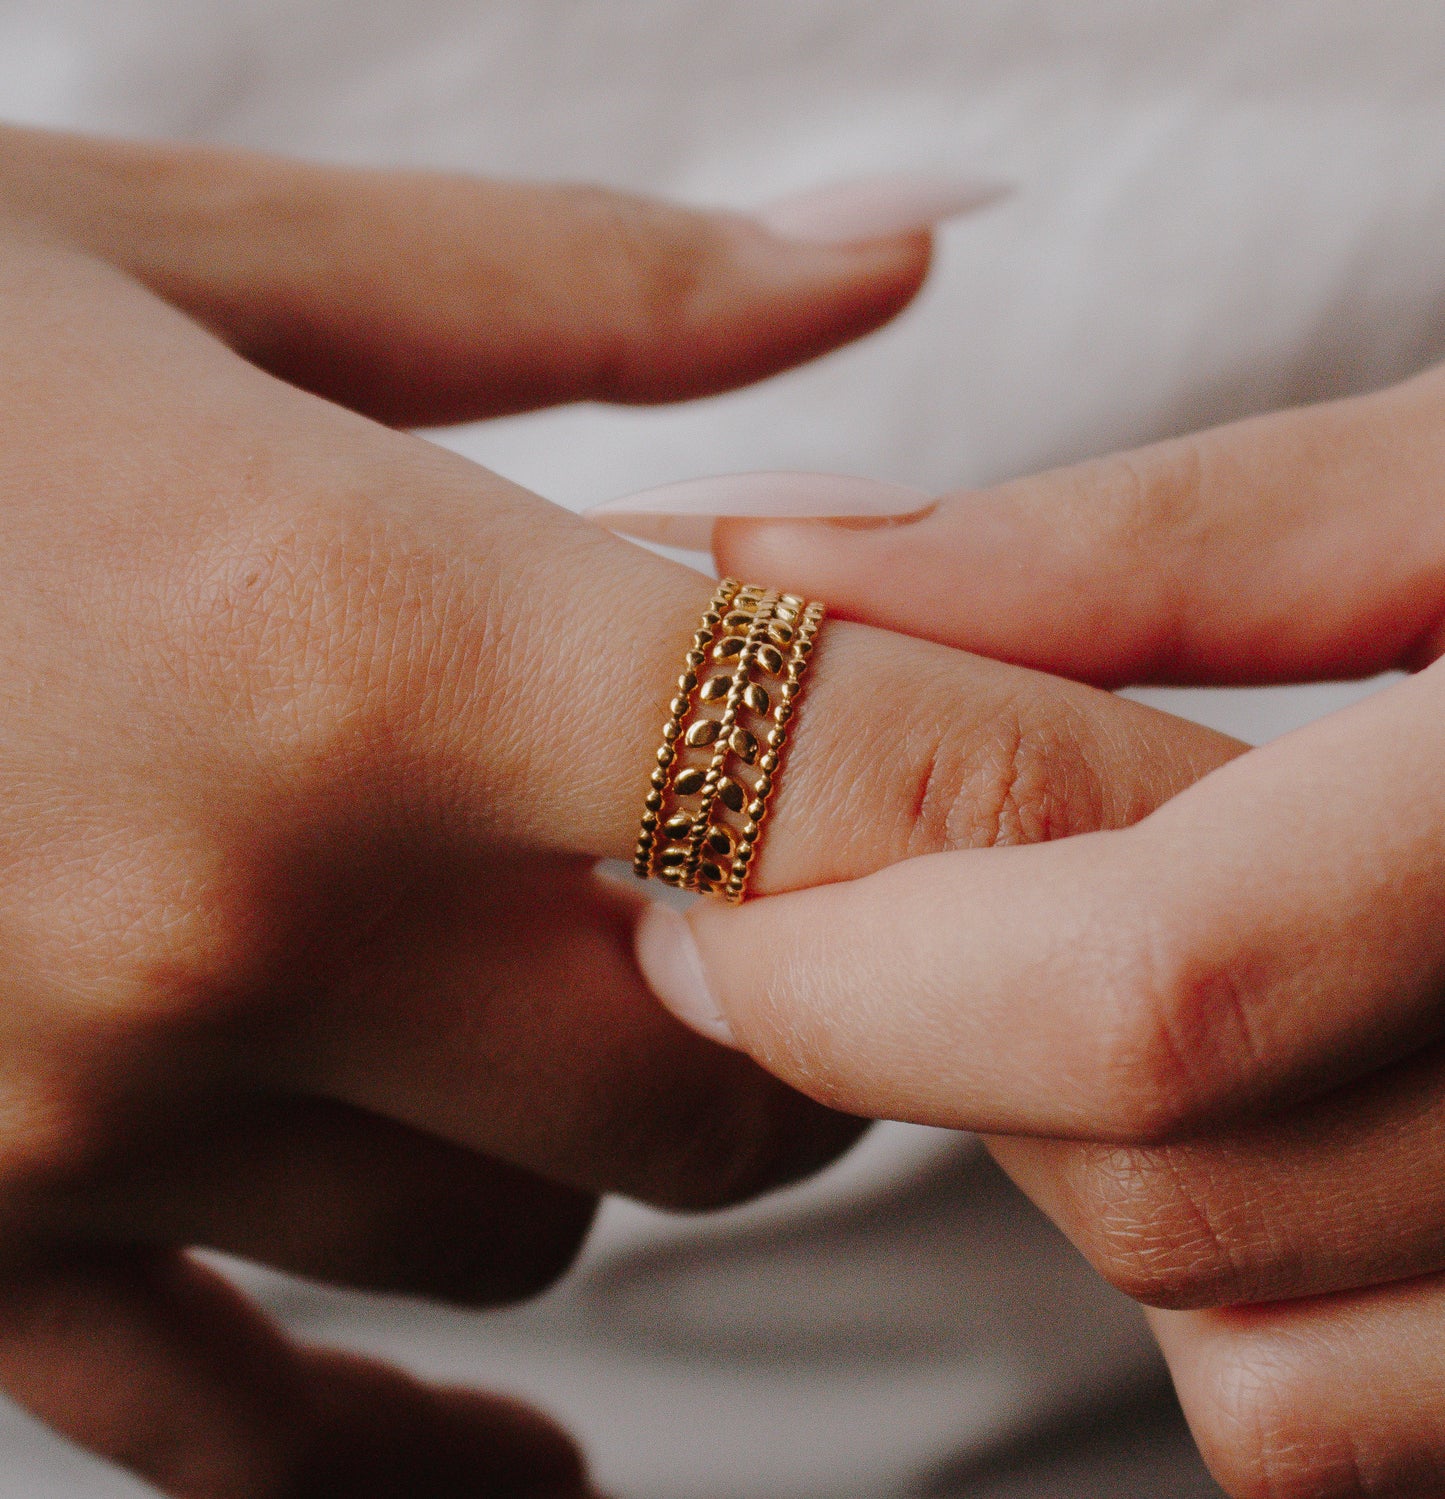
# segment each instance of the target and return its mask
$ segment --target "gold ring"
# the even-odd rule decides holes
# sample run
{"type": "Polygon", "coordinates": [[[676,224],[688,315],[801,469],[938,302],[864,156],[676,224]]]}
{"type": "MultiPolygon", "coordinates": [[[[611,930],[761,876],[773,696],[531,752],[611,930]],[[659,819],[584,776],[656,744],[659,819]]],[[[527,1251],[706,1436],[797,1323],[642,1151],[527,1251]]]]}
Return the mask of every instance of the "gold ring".
{"type": "Polygon", "coordinates": [[[736,903],[743,899],[803,681],[825,611],[823,604],[727,579],[721,582],[694,632],[669,710],[633,857],[635,874],[736,903]]]}

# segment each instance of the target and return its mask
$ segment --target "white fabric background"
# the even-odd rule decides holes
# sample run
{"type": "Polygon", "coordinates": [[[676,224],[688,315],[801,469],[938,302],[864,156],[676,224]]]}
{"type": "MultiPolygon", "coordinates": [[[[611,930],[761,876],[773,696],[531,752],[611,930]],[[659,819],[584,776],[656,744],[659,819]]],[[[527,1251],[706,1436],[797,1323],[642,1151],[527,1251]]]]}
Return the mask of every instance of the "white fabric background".
{"type": "MultiPolygon", "coordinates": [[[[893,330],[757,390],[663,413],[571,409],[448,434],[444,441],[571,505],[695,473],[772,466],[852,470],[937,488],[988,480],[1262,408],[1381,383],[1440,357],[1445,336],[1445,7],[1423,0],[634,0],[0,0],[0,116],[59,126],[218,140],[342,160],[596,180],[736,207],[851,173],[903,168],[1007,177],[1018,191],[988,217],[949,229],[930,291],[893,330]]],[[[967,1142],[890,1126],[818,1183],[702,1225],[612,1204],[578,1275],[536,1307],[495,1317],[461,1316],[254,1278],[279,1312],[320,1338],[389,1351],[424,1370],[522,1391],[558,1413],[585,1439],[604,1485],[629,1499],[843,1499],[890,1495],[1185,1499],[1213,1492],[1184,1448],[1141,1324],[1006,1190],[967,1142]]],[[[17,1414],[0,1411],[0,1497],[125,1495],[134,1484],[57,1446],[17,1414]]],[[[1255,740],[1358,692],[1339,687],[1286,693],[1146,694],[1255,740]]]]}

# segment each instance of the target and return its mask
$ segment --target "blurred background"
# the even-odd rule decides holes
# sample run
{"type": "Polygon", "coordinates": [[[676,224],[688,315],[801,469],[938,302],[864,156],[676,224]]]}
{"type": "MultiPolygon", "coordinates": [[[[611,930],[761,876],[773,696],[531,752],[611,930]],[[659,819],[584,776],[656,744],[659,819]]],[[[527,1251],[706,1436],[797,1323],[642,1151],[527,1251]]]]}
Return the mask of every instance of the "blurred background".
{"type": "MultiPolygon", "coordinates": [[[[854,348],[747,392],[660,413],[576,407],[432,436],[560,503],[575,506],[685,476],[762,467],[851,471],[936,489],[986,482],[1275,406],[1376,386],[1432,363],[1444,350],[1445,10],[1432,0],[1088,0],[368,0],[0,0],[0,117],[44,126],[230,143],[336,161],[591,181],[741,209],[836,178],[896,169],[984,176],[1014,185],[998,208],[946,231],[931,288],[896,326],[854,348]]],[[[1195,1499],[1219,1494],[1197,1460],[1140,1316],[1079,1260],[968,1138],[888,1124],[820,1179],[747,1208],[690,1220],[611,1202],[575,1275],[534,1306],[491,1315],[332,1292],[233,1266],[280,1318],[318,1340],[386,1353],[429,1375],[517,1392],[553,1412],[584,1441],[602,1487],[624,1499],[1195,1499]]],[[[0,1405],[0,1499],[96,1499],[142,1493],[139,1485],[60,1446],[18,1412],[0,1405]]],[[[1269,738],[1372,688],[1347,684],[1287,690],[1135,694],[1255,742],[1269,738]]]]}

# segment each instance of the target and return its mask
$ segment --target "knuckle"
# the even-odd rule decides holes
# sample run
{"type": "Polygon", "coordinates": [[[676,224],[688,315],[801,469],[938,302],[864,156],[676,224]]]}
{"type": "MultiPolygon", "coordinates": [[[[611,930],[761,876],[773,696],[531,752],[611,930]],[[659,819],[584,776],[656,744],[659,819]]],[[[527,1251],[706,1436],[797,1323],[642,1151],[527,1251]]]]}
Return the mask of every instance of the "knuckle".
{"type": "Polygon", "coordinates": [[[254,982],[274,955],[277,917],[263,871],[247,867],[212,829],[199,832],[171,807],[147,803],[145,819],[130,811],[43,847],[32,859],[9,870],[6,911],[17,969],[12,987],[10,1063],[0,1071],[0,1194],[10,1206],[77,1203],[111,1167],[126,1166],[181,1120],[173,1105],[224,1074],[238,1028],[247,1019],[254,982]]]}
{"type": "Polygon", "coordinates": [[[9,1204],[77,1208],[107,1174],[135,1167],[136,1159],[184,1124],[199,1094],[210,1082],[229,1087],[238,1038],[252,1017],[251,1001],[275,954],[278,917],[272,900],[263,894],[264,872],[245,870],[218,846],[197,839],[161,816],[156,827],[122,826],[89,846],[69,847],[63,871],[8,895],[29,908],[18,925],[34,983],[25,1006],[11,1017],[25,1039],[0,1083],[0,1194],[9,1204]]]}
{"type": "Polygon", "coordinates": [[[606,282],[587,303],[599,309],[592,359],[594,394],[601,399],[632,401],[666,394],[677,380],[676,356],[686,351],[685,333],[703,322],[710,289],[719,284],[726,261],[724,241],[706,219],[621,194],[586,188],[573,188],[571,206],[591,246],[587,261],[606,282]]]}
{"type": "Polygon", "coordinates": [[[1238,1092],[1259,1063],[1261,1048],[1252,1023],[1246,990],[1233,966],[1223,954],[1209,952],[1187,934],[1161,932],[1158,917],[1138,913],[1149,926],[1130,944],[1128,960],[1111,975],[1110,991],[1102,996],[1101,1062],[1124,1141],[1138,1145],[1160,1144],[1207,1120],[1238,1092]]]}
{"type": "Polygon", "coordinates": [[[475,636],[465,631],[445,632],[445,621],[471,618],[468,603],[485,614],[484,602],[457,597],[465,582],[456,566],[388,507],[361,494],[244,523],[217,542],[188,572],[181,604],[188,660],[195,664],[197,689],[222,706],[230,729],[251,735],[266,760],[279,756],[292,765],[343,764],[370,748],[402,741],[402,725],[436,712],[437,664],[446,651],[471,649],[475,636]]]}
{"type": "Polygon", "coordinates": [[[1202,1403],[1193,1403],[1190,1417],[1205,1460],[1232,1499],[1363,1499],[1367,1496],[1422,1492],[1414,1483],[1399,1487],[1394,1480],[1372,1474],[1347,1416],[1332,1422],[1307,1342],[1277,1331],[1231,1338],[1214,1369],[1202,1403]]]}
{"type": "Polygon", "coordinates": [[[176,619],[167,635],[180,635],[181,654],[191,665],[194,687],[205,700],[231,703],[235,716],[273,725],[280,710],[299,719],[294,694],[305,678],[314,682],[330,665],[329,635],[346,611],[355,582],[370,567],[349,557],[307,517],[251,514],[213,538],[184,568],[173,609],[176,619]]]}
{"type": "Polygon", "coordinates": [[[1040,843],[1099,828],[1103,818],[1104,793],[1100,777],[1090,757],[1080,725],[1056,702],[1050,713],[1039,713],[1029,701],[1013,700],[994,712],[985,734],[974,725],[944,724],[921,757],[912,795],[908,856],[952,849],[1040,843]]]}
{"type": "Polygon", "coordinates": [[[198,1020],[213,1020],[256,973],[275,945],[277,913],[266,870],[251,863],[225,831],[196,825],[183,809],[164,802],[147,806],[144,819],[132,807],[45,849],[23,869],[12,869],[6,907],[35,1001],[27,1016],[38,1060],[52,1048],[73,1058],[77,1070],[89,1063],[121,1062],[147,1039],[198,1020]]]}
{"type": "Polygon", "coordinates": [[[1162,545],[1172,547],[1195,533],[1204,519],[1208,469],[1205,449],[1197,438],[1185,437],[1135,453],[1121,452],[1071,471],[1073,510],[1095,544],[1109,549],[1109,554],[1127,559],[1157,558],[1162,545]]]}
{"type": "Polygon", "coordinates": [[[280,918],[274,900],[264,892],[268,875],[225,846],[170,825],[152,831],[134,830],[125,868],[110,864],[98,872],[94,899],[55,918],[72,926],[70,946],[77,951],[89,948],[89,978],[77,969],[70,1012],[108,1047],[141,1048],[163,1034],[179,1042],[187,1029],[204,1035],[259,975],[275,947],[280,918]]]}
{"type": "Polygon", "coordinates": [[[1045,715],[1029,709],[1021,710],[1002,741],[991,809],[990,846],[1042,842],[1098,828],[1102,823],[1103,789],[1074,719],[1061,708],[1045,715]]]}
{"type": "MultiPolygon", "coordinates": [[[[1120,453],[1071,471],[1053,521],[1066,546],[1069,542],[1092,578],[1101,566],[1122,579],[1121,585],[1149,598],[1153,618],[1151,656],[1163,662],[1175,659],[1190,628],[1189,558],[1202,544],[1214,504],[1213,458],[1205,440],[1191,435],[1135,453],[1120,453]]],[[[1149,672],[1147,661],[1135,667],[1135,676],[1149,672]]]]}
{"type": "Polygon", "coordinates": [[[1251,1279],[1247,1252],[1228,1217],[1219,1213],[1206,1190],[1197,1187],[1190,1164],[1175,1148],[1090,1147],[1081,1153],[1072,1187],[1081,1210],[1074,1230],[1086,1255],[1107,1281],[1135,1300],[1157,1307],[1181,1309],[1223,1305],[1245,1298],[1251,1279]]]}

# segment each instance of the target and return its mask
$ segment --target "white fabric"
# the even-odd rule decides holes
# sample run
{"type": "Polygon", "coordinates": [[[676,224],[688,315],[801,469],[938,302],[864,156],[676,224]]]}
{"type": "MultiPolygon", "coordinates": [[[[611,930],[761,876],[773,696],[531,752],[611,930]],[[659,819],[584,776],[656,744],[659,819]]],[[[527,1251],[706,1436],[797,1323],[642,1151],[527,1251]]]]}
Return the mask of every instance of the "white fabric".
{"type": "MultiPolygon", "coordinates": [[[[936,488],[990,479],[1286,402],[1373,385],[1430,363],[1445,347],[1445,7],[1421,0],[705,0],[0,0],[0,115],[58,126],[210,139],[344,160],[594,180],[739,207],[831,178],[895,168],[1004,176],[1018,191],[988,217],[949,230],[931,289],[899,325],[861,345],[752,391],[662,413],[571,409],[453,433],[444,440],[551,497],[575,504],[698,473],[771,466],[849,470],[936,488]]],[[[427,1371],[518,1390],[557,1412],[587,1443],[603,1486],[630,1499],[837,1499],[900,1495],[1180,1497],[1212,1493],[1157,1395],[1159,1370],[1136,1314],[1076,1263],[966,1143],[892,1126],[817,1184],[704,1224],[612,1204],[579,1273],[534,1309],[477,1318],[338,1296],[258,1277],[280,1312],[316,1335],[390,1352],[427,1371]]],[[[0,1499],[125,1494],[134,1487],[10,1417],[0,1431],[0,1499]]],[[[1152,695],[1255,739],[1268,736],[1358,689],[1289,693],[1152,695]]]]}

